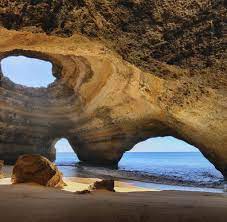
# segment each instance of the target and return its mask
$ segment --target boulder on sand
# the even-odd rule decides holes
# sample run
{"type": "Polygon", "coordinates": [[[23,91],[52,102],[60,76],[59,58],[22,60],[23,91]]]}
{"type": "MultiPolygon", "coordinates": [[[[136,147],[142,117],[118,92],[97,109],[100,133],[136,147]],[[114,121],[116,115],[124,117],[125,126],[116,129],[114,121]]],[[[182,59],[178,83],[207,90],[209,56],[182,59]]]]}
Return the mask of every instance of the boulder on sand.
{"type": "Polygon", "coordinates": [[[90,185],[89,190],[105,190],[115,192],[114,187],[114,180],[110,179],[106,180],[108,179],[104,179],[104,180],[94,182],[94,184],[90,185]]]}
{"type": "Polygon", "coordinates": [[[63,181],[63,176],[56,166],[56,165],[51,162],[46,158],[42,156],[38,155],[34,155],[26,154],[28,155],[23,155],[18,158],[14,166],[11,180],[13,184],[22,183],[27,183],[32,182],[45,186],[59,188],[63,188],[65,184],[63,181]]]}

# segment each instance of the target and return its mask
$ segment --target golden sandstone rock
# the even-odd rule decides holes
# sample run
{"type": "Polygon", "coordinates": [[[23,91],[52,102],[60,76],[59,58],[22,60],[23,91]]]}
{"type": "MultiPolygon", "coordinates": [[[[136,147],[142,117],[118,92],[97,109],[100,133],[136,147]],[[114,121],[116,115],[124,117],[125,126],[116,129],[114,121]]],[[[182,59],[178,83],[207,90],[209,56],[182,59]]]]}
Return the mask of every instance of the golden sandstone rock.
{"type": "Polygon", "coordinates": [[[62,174],[58,169],[55,164],[51,163],[48,159],[39,155],[33,155],[35,154],[31,155],[23,155],[19,157],[14,166],[11,180],[13,184],[24,183],[29,183],[33,182],[44,186],[59,188],[63,188],[65,184],[62,178],[62,174]]]}
{"type": "Polygon", "coordinates": [[[115,187],[115,183],[113,179],[102,179],[104,180],[97,181],[96,180],[93,184],[89,185],[88,189],[86,189],[81,191],[77,191],[74,193],[79,194],[89,194],[94,191],[100,190],[104,190],[108,191],[115,192],[114,185],[115,187]]]}
{"type": "Polygon", "coordinates": [[[113,192],[115,192],[114,187],[114,180],[112,179],[104,179],[100,181],[95,181],[91,186],[90,184],[89,189],[90,191],[97,190],[105,190],[113,192]]]}
{"type": "Polygon", "coordinates": [[[204,1],[176,1],[172,7],[173,1],[155,1],[154,5],[149,1],[132,1],[102,1],[83,1],[85,4],[74,3],[68,8],[58,4],[58,10],[53,10],[57,1],[48,7],[48,3],[34,2],[30,5],[21,1],[0,1],[4,9],[0,14],[0,59],[13,55],[23,55],[50,61],[53,65],[53,75],[58,79],[47,88],[28,88],[14,84],[0,73],[0,159],[13,163],[21,153],[38,153],[54,160],[55,151],[53,145],[57,138],[66,137],[81,161],[106,165],[117,164],[124,152],[130,150],[136,143],[152,137],[163,136],[173,136],[196,146],[215,166],[227,178],[227,139],[226,128],[227,106],[226,91],[227,87],[224,39],[223,17],[225,10],[221,3],[208,4],[204,1]],[[89,11],[86,22],[78,16],[89,11]],[[199,17],[201,11],[207,11],[201,21],[199,17]],[[136,18],[142,14],[141,18],[136,18]]]}

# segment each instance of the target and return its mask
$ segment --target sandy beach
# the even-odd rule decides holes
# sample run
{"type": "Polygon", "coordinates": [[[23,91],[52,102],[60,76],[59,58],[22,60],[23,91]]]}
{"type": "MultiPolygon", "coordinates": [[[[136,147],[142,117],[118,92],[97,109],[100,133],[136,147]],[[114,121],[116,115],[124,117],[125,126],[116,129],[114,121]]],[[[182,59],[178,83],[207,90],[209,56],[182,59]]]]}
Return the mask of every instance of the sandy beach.
{"type": "Polygon", "coordinates": [[[75,221],[82,222],[94,221],[107,222],[124,222],[179,221],[226,221],[227,215],[227,198],[226,194],[219,194],[195,192],[169,191],[165,191],[145,189],[127,184],[123,182],[115,182],[115,193],[104,191],[96,191],[89,194],[77,194],[74,192],[85,189],[96,180],[96,178],[66,177],[64,179],[67,184],[63,190],[45,187],[34,184],[26,184],[12,185],[10,181],[10,176],[12,167],[4,167],[5,178],[0,180],[0,196],[1,194],[0,209],[1,221],[6,222],[19,221],[30,222],[59,222],[75,221]]]}
{"type": "Polygon", "coordinates": [[[227,222],[227,99],[227,55],[226,38],[227,34],[226,1],[216,0],[93,0],[0,0],[0,222],[227,222]]]}

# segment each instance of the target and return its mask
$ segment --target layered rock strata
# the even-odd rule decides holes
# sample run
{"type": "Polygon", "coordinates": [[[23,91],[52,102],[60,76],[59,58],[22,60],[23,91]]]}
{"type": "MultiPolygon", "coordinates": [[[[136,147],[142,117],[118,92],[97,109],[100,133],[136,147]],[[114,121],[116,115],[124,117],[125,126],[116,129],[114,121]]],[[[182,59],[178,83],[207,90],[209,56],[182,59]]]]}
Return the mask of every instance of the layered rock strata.
{"type": "Polygon", "coordinates": [[[124,152],[131,149],[136,143],[151,137],[170,135],[183,140],[195,146],[227,177],[227,137],[226,130],[227,108],[226,47],[226,28],[225,21],[226,9],[223,1],[197,0],[182,1],[161,0],[147,1],[130,0],[104,1],[83,0],[77,1],[56,1],[0,0],[0,26],[5,27],[0,29],[0,59],[13,55],[23,55],[50,61],[53,65],[53,73],[57,80],[47,88],[28,88],[14,84],[1,73],[0,78],[0,158],[13,163],[20,153],[39,153],[54,160],[55,152],[54,145],[58,138],[67,138],[80,160],[90,163],[107,164],[117,164],[124,152]]]}
{"type": "Polygon", "coordinates": [[[50,156],[54,151],[53,145],[58,138],[66,137],[81,161],[99,164],[117,164],[125,151],[129,150],[138,142],[152,137],[163,136],[173,136],[194,145],[225,175],[227,170],[226,127],[226,76],[217,76],[212,72],[207,72],[207,79],[203,79],[204,73],[193,75],[188,70],[165,64],[161,65],[172,75],[179,78],[164,79],[153,74],[144,72],[123,60],[119,55],[106,47],[98,41],[88,39],[79,35],[75,35],[69,38],[62,38],[26,32],[11,31],[4,29],[0,29],[0,59],[12,55],[24,55],[50,61],[53,65],[53,73],[57,80],[47,88],[29,88],[14,84],[1,73],[0,84],[0,159],[13,161],[20,152],[33,153],[37,152],[50,156]],[[207,80],[220,82],[216,88],[208,85],[207,80]]]}

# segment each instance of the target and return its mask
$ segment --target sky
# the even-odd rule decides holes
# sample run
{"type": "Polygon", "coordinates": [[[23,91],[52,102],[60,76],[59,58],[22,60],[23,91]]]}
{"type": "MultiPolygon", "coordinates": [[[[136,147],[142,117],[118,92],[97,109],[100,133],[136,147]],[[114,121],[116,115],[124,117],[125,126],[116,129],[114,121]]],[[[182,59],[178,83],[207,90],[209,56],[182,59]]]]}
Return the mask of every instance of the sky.
{"type": "MultiPolygon", "coordinates": [[[[8,77],[11,81],[15,82],[15,83],[31,87],[46,87],[55,80],[54,76],[52,74],[52,64],[49,62],[37,59],[34,59],[22,56],[9,56],[11,57],[4,58],[1,62],[1,68],[4,75],[8,77]]],[[[173,137],[167,136],[169,137],[162,137],[152,138],[137,144],[134,147],[131,151],[134,152],[195,152],[199,150],[183,141],[177,139],[173,137]]],[[[62,139],[57,142],[55,146],[58,152],[74,152],[66,139],[62,139]]]]}
{"type": "MultiPolygon", "coordinates": [[[[198,149],[190,145],[183,141],[170,136],[166,136],[168,137],[158,137],[149,139],[145,141],[139,143],[135,145],[133,149],[130,150],[130,152],[198,152],[198,149]]],[[[57,152],[73,152],[73,150],[69,144],[67,139],[61,139],[55,145],[57,152]]]]}
{"type": "Polygon", "coordinates": [[[32,59],[27,57],[21,56],[9,56],[11,57],[4,58],[1,62],[1,66],[3,74],[9,78],[9,79],[18,84],[25,85],[31,87],[47,87],[50,83],[54,82],[55,78],[52,74],[52,64],[49,62],[37,59],[32,59]]]}

